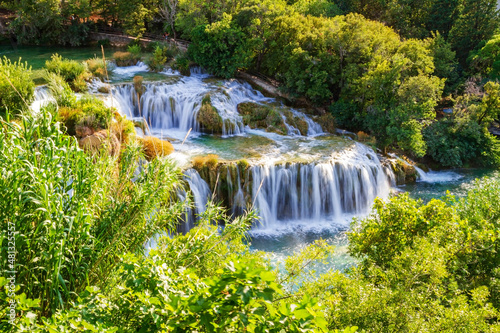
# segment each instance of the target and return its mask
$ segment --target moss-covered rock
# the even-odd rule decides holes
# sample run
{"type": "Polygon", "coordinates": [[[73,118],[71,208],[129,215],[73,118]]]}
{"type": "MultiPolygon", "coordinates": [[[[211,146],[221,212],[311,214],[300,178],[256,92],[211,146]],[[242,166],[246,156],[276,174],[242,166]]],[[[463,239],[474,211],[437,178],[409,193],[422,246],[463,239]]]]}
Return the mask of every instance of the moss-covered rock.
{"type": "Polygon", "coordinates": [[[396,179],[396,184],[401,185],[415,182],[417,178],[417,173],[414,166],[408,162],[403,161],[399,159],[394,159],[396,160],[391,160],[391,166],[395,175],[396,179]]]}
{"type": "Polygon", "coordinates": [[[221,117],[211,103],[210,94],[206,94],[202,101],[202,104],[198,112],[197,116],[197,120],[200,126],[200,129],[202,132],[216,134],[222,134],[223,125],[223,121],[221,117]]]}
{"type": "Polygon", "coordinates": [[[238,104],[238,112],[242,115],[244,124],[248,126],[253,129],[258,128],[266,130],[268,132],[273,132],[278,134],[287,135],[287,130],[282,115],[279,111],[269,106],[257,104],[252,102],[247,102],[238,104]]]}
{"type": "Polygon", "coordinates": [[[288,110],[283,112],[286,118],[287,123],[292,126],[298,129],[301,134],[301,135],[306,136],[308,132],[309,126],[307,122],[302,118],[294,115],[291,111],[288,110]]]}
{"type": "Polygon", "coordinates": [[[174,150],[174,149],[171,143],[165,140],[162,140],[158,138],[150,136],[145,137],[140,139],[141,144],[142,143],[144,154],[147,160],[151,161],[153,159],[171,154],[174,150]]]}

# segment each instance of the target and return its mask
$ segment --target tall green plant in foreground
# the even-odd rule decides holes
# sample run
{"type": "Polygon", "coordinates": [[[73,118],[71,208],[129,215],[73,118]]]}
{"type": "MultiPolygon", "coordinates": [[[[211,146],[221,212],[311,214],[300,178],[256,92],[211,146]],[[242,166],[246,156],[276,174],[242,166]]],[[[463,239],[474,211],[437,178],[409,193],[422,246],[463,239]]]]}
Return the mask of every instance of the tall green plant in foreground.
{"type": "MultiPolygon", "coordinates": [[[[63,134],[58,123],[53,122],[52,113],[46,108],[37,116],[29,114],[21,117],[21,124],[7,122],[0,119],[0,202],[0,220],[2,224],[0,239],[2,253],[0,267],[3,272],[9,271],[7,257],[8,223],[14,225],[16,254],[15,262],[17,297],[26,297],[39,300],[39,313],[44,316],[49,315],[57,309],[64,309],[90,284],[101,283],[106,280],[118,261],[117,255],[125,252],[142,253],[144,242],[160,230],[173,229],[181,210],[180,205],[171,204],[177,189],[180,185],[180,172],[167,161],[156,160],[138,169],[142,159],[139,146],[130,146],[125,149],[119,161],[103,154],[92,157],[80,150],[75,139],[63,134]]],[[[0,314],[5,310],[3,300],[0,304],[0,314]]]]}
{"type": "Polygon", "coordinates": [[[4,56],[0,61],[0,116],[5,115],[7,110],[14,114],[18,113],[19,111],[27,109],[28,105],[33,101],[34,97],[35,84],[31,78],[31,70],[26,63],[22,63],[20,59],[18,62],[12,62],[4,56]]]}

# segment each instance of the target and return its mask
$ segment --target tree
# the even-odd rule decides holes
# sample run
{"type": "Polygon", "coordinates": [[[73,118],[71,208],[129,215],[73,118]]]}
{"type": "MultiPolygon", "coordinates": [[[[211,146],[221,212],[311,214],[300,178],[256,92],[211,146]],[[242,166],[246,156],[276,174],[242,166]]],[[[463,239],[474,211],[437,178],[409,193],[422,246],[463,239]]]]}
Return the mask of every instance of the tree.
{"type": "Polygon", "coordinates": [[[463,0],[459,10],[459,15],[450,32],[449,39],[454,49],[461,64],[465,67],[467,58],[470,52],[476,48],[481,41],[485,41],[490,39],[499,25],[499,19],[496,0],[463,0]]]}
{"type": "Polygon", "coordinates": [[[166,22],[166,23],[170,28],[170,29],[173,34],[174,39],[178,37],[176,32],[175,25],[177,14],[179,2],[179,0],[161,0],[159,6],[159,12],[161,16],[166,22]]]}
{"type": "Polygon", "coordinates": [[[231,15],[224,14],[222,20],[209,25],[198,26],[192,33],[192,43],[189,47],[188,52],[195,62],[216,75],[226,78],[232,77],[238,69],[247,68],[251,61],[251,51],[248,46],[248,41],[245,35],[241,29],[233,24],[231,15]]]}
{"type": "Polygon", "coordinates": [[[490,81],[484,85],[485,94],[482,100],[479,114],[476,115],[478,125],[480,125],[484,122],[488,126],[492,120],[497,119],[500,113],[500,85],[498,82],[494,82],[490,81]]]}

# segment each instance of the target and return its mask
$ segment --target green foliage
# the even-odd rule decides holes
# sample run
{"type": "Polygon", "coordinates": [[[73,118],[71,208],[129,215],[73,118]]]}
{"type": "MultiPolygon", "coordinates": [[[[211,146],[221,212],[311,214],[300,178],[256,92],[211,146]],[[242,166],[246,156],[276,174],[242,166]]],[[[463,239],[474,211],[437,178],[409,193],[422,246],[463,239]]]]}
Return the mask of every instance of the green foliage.
{"type": "Polygon", "coordinates": [[[140,45],[134,44],[136,45],[130,45],[127,47],[127,51],[133,55],[139,58],[142,51],[142,50],[140,45]]]}
{"type": "Polygon", "coordinates": [[[392,198],[387,202],[376,201],[373,213],[366,219],[354,222],[349,237],[350,254],[360,259],[359,267],[350,271],[347,275],[334,271],[328,272],[315,281],[307,281],[298,292],[323,299],[330,328],[350,326],[355,323],[361,331],[450,332],[498,332],[498,253],[496,249],[499,241],[496,230],[500,217],[500,184],[497,178],[476,183],[475,188],[468,193],[467,197],[458,201],[451,197],[440,200],[432,200],[425,205],[419,200],[410,199],[406,193],[392,198]]]}
{"type": "Polygon", "coordinates": [[[23,110],[26,110],[33,100],[34,96],[35,85],[31,77],[31,70],[26,63],[23,64],[20,59],[16,62],[12,62],[5,57],[0,60],[0,116],[4,116],[8,110],[12,114],[16,114],[23,110]]]}
{"type": "MultiPolygon", "coordinates": [[[[141,157],[139,148],[129,147],[122,154],[118,170],[117,161],[105,155],[100,158],[93,159],[80,150],[74,138],[64,135],[47,110],[43,108],[40,114],[22,116],[22,126],[2,121],[0,146],[1,154],[0,169],[5,173],[0,182],[1,191],[0,214],[2,220],[10,222],[15,226],[16,262],[16,280],[27,298],[39,300],[38,314],[47,316],[59,309],[66,309],[89,284],[104,283],[117,263],[117,255],[125,251],[138,254],[143,252],[143,243],[160,229],[173,228],[180,208],[171,202],[179,185],[180,173],[168,161],[160,160],[149,163],[139,174],[135,174],[137,163],[141,157]]],[[[3,223],[0,239],[2,245],[1,270],[8,270],[7,252],[7,223],[3,223]]],[[[7,299],[2,298],[0,312],[5,311],[7,299]]],[[[18,311],[25,310],[19,305],[18,311]]]]}
{"type": "Polygon", "coordinates": [[[192,62],[191,61],[187,56],[188,55],[180,55],[175,58],[175,62],[172,64],[172,68],[174,69],[178,69],[181,74],[186,76],[190,76],[190,70],[192,62]]]}
{"type": "Polygon", "coordinates": [[[458,16],[450,32],[449,39],[454,49],[457,53],[457,57],[464,67],[470,52],[474,50],[482,41],[486,41],[490,39],[498,28],[498,19],[497,2],[493,0],[463,0],[460,7],[458,16]]]}
{"type": "Polygon", "coordinates": [[[86,68],[84,64],[74,60],[64,59],[59,54],[53,54],[50,60],[46,60],[45,67],[48,72],[53,73],[59,75],[77,91],[82,91],[82,87],[86,91],[86,85],[84,88],[81,84],[82,78],[86,73],[86,68]]]}
{"type": "Polygon", "coordinates": [[[168,61],[169,60],[167,54],[168,47],[164,46],[165,47],[157,46],[154,50],[153,54],[152,55],[147,62],[150,69],[154,71],[159,72],[163,70],[165,66],[165,65],[168,61]]]}
{"type": "Polygon", "coordinates": [[[224,13],[222,20],[210,25],[201,25],[195,28],[192,33],[192,38],[193,42],[189,47],[188,52],[191,58],[197,63],[209,71],[218,76],[226,78],[232,77],[238,69],[246,68],[249,64],[250,51],[243,32],[240,28],[231,23],[232,17],[224,13]]]}
{"type": "Polygon", "coordinates": [[[424,137],[428,147],[427,153],[434,160],[444,166],[454,167],[473,166],[491,166],[500,165],[500,144],[497,139],[488,132],[487,129],[480,125],[475,121],[468,118],[445,118],[432,124],[423,131],[424,137]]]}
{"type": "Polygon", "coordinates": [[[320,16],[327,17],[332,17],[343,14],[334,2],[326,0],[299,0],[294,2],[292,6],[294,10],[304,15],[310,15],[320,17],[320,16]]]}
{"type": "Polygon", "coordinates": [[[99,78],[102,80],[104,79],[112,73],[112,69],[110,68],[109,67],[107,62],[106,62],[101,58],[94,57],[94,58],[86,60],[84,63],[87,67],[88,71],[95,77],[99,78]]]}

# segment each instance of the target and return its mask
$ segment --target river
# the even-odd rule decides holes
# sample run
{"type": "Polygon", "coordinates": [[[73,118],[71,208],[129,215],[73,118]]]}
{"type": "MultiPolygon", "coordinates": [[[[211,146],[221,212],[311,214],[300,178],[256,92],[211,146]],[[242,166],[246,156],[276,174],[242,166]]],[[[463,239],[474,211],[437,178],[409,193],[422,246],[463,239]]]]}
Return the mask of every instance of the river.
{"type": "MultiPolygon", "coordinates": [[[[257,209],[260,219],[250,231],[252,249],[266,251],[273,262],[278,263],[288,256],[321,237],[336,246],[336,255],[328,260],[327,264],[318,268],[319,272],[333,267],[342,270],[356,263],[347,253],[347,240],[345,234],[353,218],[361,218],[367,215],[375,197],[388,198],[391,193],[402,191],[409,192],[411,196],[426,201],[444,196],[448,190],[452,195],[463,196],[475,179],[493,175],[492,170],[456,170],[421,172],[416,183],[396,187],[391,168],[382,165],[376,152],[371,148],[348,138],[325,133],[314,117],[305,112],[286,107],[278,100],[266,97],[243,81],[214,79],[196,67],[189,78],[169,69],[161,73],[149,73],[145,65],[141,63],[135,66],[115,69],[111,77],[111,94],[98,94],[96,85],[90,88],[110,105],[129,118],[146,120],[149,125],[149,134],[171,140],[176,150],[172,157],[184,171],[196,202],[195,213],[203,212],[206,201],[215,193],[217,199],[225,203],[230,212],[237,215],[250,205],[257,209]],[[237,106],[248,102],[265,106],[279,113],[286,133],[281,134],[247,126],[237,106]],[[202,134],[197,116],[204,98],[208,94],[223,123],[221,135],[202,134]],[[216,153],[218,157],[217,165],[211,172],[191,168],[193,157],[216,153]],[[135,74],[145,77],[144,90],[139,101],[131,81],[135,74]],[[291,120],[307,125],[307,131],[300,131],[291,120]]],[[[37,105],[49,98],[43,88],[37,88],[37,105]]],[[[143,131],[137,127],[139,135],[143,131]]]]}

